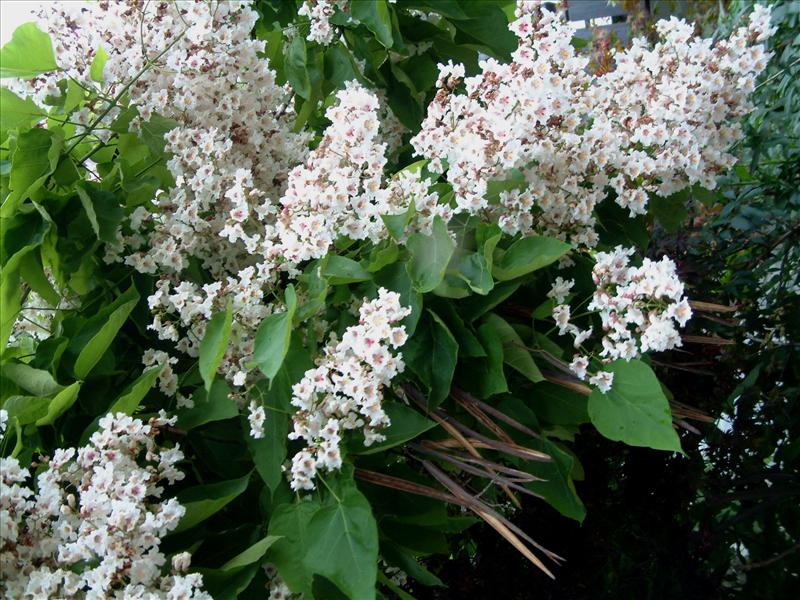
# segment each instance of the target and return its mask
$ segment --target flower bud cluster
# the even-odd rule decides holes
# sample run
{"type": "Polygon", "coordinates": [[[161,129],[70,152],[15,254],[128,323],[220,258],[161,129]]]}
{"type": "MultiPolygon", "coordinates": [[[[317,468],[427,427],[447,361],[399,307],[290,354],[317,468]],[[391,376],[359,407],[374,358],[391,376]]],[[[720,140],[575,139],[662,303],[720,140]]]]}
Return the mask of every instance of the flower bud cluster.
{"type": "Polygon", "coordinates": [[[298,409],[293,416],[294,430],[289,435],[290,439],[303,439],[307,446],[292,458],[291,485],[293,490],[314,489],[313,481],[318,469],[331,470],[340,468],[342,463],[340,448],[341,435],[345,430],[363,429],[365,446],[384,439],[379,431],[391,423],[382,406],[383,388],[405,367],[401,353],[392,354],[391,349],[397,349],[405,343],[407,336],[405,327],[396,324],[410,313],[410,309],[401,306],[399,294],[380,288],[376,299],[366,302],[360,307],[358,324],[347,328],[339,342],[334,335],[317,361],[317,367],[307,371],[301,381],[293,386],[292,404],[298,409]]]}
{"type": "Polygon", "coordinates": [[[105,416],[85,447],[56,450],[39,468],[35,486],[30,482],[31,474],[14,458],[0,458],[0,568],[3,574],[0,591],[5,598],[178,598],[210,600],[210,596],[202,590],[202,575],[181,573],[187,569],[191,558],[186,552],[173,558],[173,573],[161,574],[166,558],[160,550],[161,538],[176,528],[186,509],[174,498],[160,501],[166,483],[171,484],[183,478],[183,474],[175,465],[184,458],[179,448],[160,448],[154,440],[159,428],[175,422],[162,414],[148,423],[119,413],[105,416]]]}

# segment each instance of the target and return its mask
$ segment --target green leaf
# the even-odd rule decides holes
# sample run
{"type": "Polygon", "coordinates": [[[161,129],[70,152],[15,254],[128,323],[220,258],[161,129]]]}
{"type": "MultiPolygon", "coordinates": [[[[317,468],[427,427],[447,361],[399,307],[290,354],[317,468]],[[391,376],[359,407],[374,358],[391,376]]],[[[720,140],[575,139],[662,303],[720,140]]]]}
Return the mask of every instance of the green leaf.
{"type": "Polygon", "coordinates": [[[603,368],[614,374],[612,388],[606,394],[594,389],[589,397],[588,410],[592,422],[600,433],[611,440],[620,441],[630,445],[647,447],[663,450],[681,452],[679,438],[672,425],[671,413],[667,399],[656,376],[647,364],[638,360],[616,360],[603,368]]]}
{"type": "Polygon", "coordinates": [[[590,421],[588,413],[588,397],[584,395],[551,383],[542,383],[533,388],[529,405],[539,419],[554,425],[577,426],[590,421]]]}
{"type": "MultiPolygon", "coordinates": [[[[8,340],[21,307],[21,298],[23,291],[20,286],[20,276],[23,261],[28,253],[42,244],[45,234],[50,230],[50,223],[39,219],[32,232],[27,226],[24,234],[26,238],[22,247],[17,250],[6,260],[6,254],[10,249],[4,244],[2,248],[4,263],[0,272],[0,348],[5,349],[8,340]]],[[[3,228],[7,233],[9,229],[7,226],[3,228]]]]}
{"type": "Polygon", "coordinates": [[[208,392],[204,387],[198,388],[192,396],[194,407],[178,410],[178,425],[185,430],[190,430],[210,422],[228,419],[239,416],[239,411],[236,405],[228,396],[230,391],[224,380],[220,379],[213,382],[208,392]]]}
{"type": "Polygon", "coordinates": [[[35,422],[37,426],[48,425],[52,425],[56,419],[64,413],[67,409],[73,405],[76,400],[81,386],[81,382],[75,382],[62,390],[50,401],[46,414],[35,422]]]}
{"type": "Polygon", "coordinates": [[[46,115],[29,97],[21,98],[5,87],[0,87],[0,106],[3,106],[0,115],[0,142],[6,139],[8,131],[15,129],[23,130],[29,128],[32,124],[46,116],[46,115]]]}
{"type": "Polygon", "coordinates": [[[463,361],[463,368],[460,372],[460,379],[480,398],[484,399],[499,393],[507,392],[508,388],[503,369],[504,356],[502,339],[489,323],[484,323],[479,327],[477,332],[479,340],[487,355],[484,359],[470,359],[463,361]]]}
{"type": "MultiPolygon", "coordinates": [[[[401,241],[407,227],[415,213],[415,206],[412,200],[405,212],[391,215],[381,215],[381,218],[387,230],[395,241],[401,241]]],[[[412,166],[419,164],[415,163],[412,166]]]]}
{"type": "Polygon", "coordinates": [[[253,362],[269,379],[273,379],[280,368],[288,351],[291,338],[292,321],[296,308],[296,296],[293,285],[289,284],[286,289],[285,295],[286,311],[268,316],[258,328],[254,343],[253,362]]]}
{"type": "Polygon", "coordinates": [[[38,252],[28,252],[22,259],[20,263],[20,275],[25,282],[48,303],[53,307],[58,306],[61,299],[60,295],[54,290],[50,282],[44,272],[43,265],[38,252]]]}
{"type": "Polygon", "coordinates": [[[543,381],[544,379],[541,372],[535,363],[530,352],[526,349],[522,340],[513,328],[503,319],[492,312],[486,317],[485,322],[491,326],[502,342],[504,362],[534,383],[543,381]]]}
{"type": "Polygon", "coordinates": [[[138,302],[139,298],[138,293],[133,286],[125,293],[134,296],[119,306],[110,314],[105,322],[98,331],[81,350],[75,362],[74,371],[77,378],[83,381],[110,346],[119,331],[138,302]]]}
{"type": "Polygon", "coordinates": [[[279,574],[293,593],[309,593],[312,587],[314,567],[307,567],[302,560],[310,545],[308,526],[313,516],[321,509],[319,501],[308,499],[293,503],[279,505],[272,514],[268,527],[268,532],[272,535],[281,537],[272,547],[270,551],[270,559],[275,565],[279,574]]]}
{"type": "Polygon", "coordinates": [[[355,454],[368,455],[384,451],[389,448],[399,445],[413,439],[437,425],[437,423],[425,417],[417,411],[401,403],[384,403],[384,407],[392,424],[381,432],[386,438],[383,442],[378,442],[366,448],[357,447],[350,451],[355,454]]]}
{"type": "Polygon", "coordinates": [[[328,279],[329,283],[333,285],[347,284],[357,282],[367,281],[372,278],[371,273],[354,260],[335,254],[327,257],[322,272],[322,276],[328,279]]]}
{"type": "Polygon", "coordinates": [[[131,416],[138,408],[140,403],[154,384],[161,372],[162,368],[158,366],[145,370],[114,402],[107,412],[115,414],[121,412],[131,416]]]}
{"type": "Polygon", "coordinates": [[[565,254],[572,247],[568,244],[553,238],[538,236],[530,236],[519,240],[510,247],[494,265],[493,274],[498,281],[505,281],[517,278],[553,263],[565,254]]]}
{"type": "Polygon", "coordinates": [[[232,312],[230,298],[224,312],[217,312],[208,323],[205,334],[199,346],[199,370],[204,383],[205,391],[209,392],[216,375],[217,370],[228,346],[232,322],[232,312]]]}
{"type": "Polygon", "coordinates": [[[411,255],[407,265],[407,270],[416,290],[423,293],[430,292],[440,284],[444,277],[445,271],[455,248],[455,244],[450,237],[445,222],[437,215],[434,220],[432,235],[428,236],[420,233],[415,233],[408,238],[407,247],[411,255]]]}
{"type": "Polygon", "coordinates": [[[353,18],[362,23],[370,30],[384,47],[389,48],[393,46],[391,19],[390,11],[386,0],[356,0],[350,3],[350,11],[353,18]]]}
{"type": "Polygon", "coordinates": [[[94,232],[98,239],[107,243],[116,243],[116,232],[124,216],[124,211],[116,197],[113,193],[85,183],[76,187],[76,191],[94,232]]]}
{"type": "Polygon", "coordinates": [[[311,97],[311,85],[307,61],[307,57],[306,42],[304,36],[299,34],[294,36],[286,51],[284,66],[287,79],[290,84],[297,95],[307,100],[311,97]]]}
{"type": "Polygon", "coordinates": [[[91,79],[97,82],[104,82],[104,77],[103,72],[109,55],[101,45],[97,50],[90,66],[90,71],[89,71],[91,79]]]}
{"type": "Polygon", "coordinates": [[[412,312],[401,322],[409,336],[413,335],[422,312],[422,295],[414,289],[413,283],[403,262],[396,262],[386,267],[374,275],[375,286],[382,286],[388,289],[399,293],[401,305],[410,308],[412,312]]]}
{"type": "Polygon", "coordinates": [[[46,397],[28,396],[15,395],[8,398],[3,405],[3,409],[7,411],[9,419],[16,418],[20,425],[26,425],[35,422],[46,415],[51,399],[46,397]]]}
{"type": "Polygon", "coordinates": [[[26,79],[32,78],[40,74],[53,71],[58,69],[50,37],[48,34],[39,30],[35,23],[31,22],[19,26],[14,32],[11,40],[0,49],[0,78],[12,77],[26,79]]]}
{"type": "Polygon", "coordinates": [[[155,157],[163,157],[165,153],[164,150],[166,142],[164,137],[166,133],[179,126],[178,121],[161,116],[157,114],[153,114],[149,120],[141,123],[141,129],[140,136],[142,140],[152,152],[155,157]]]}
{"type": "Polygon", "coordinates": [[[340,486],[335,496],[331,492],[322,508],[313,515],[307,527],[308,548],[302,560],[303,566],[310,571],[325,576],[350,598],[365,600],[374,599],[377,573],[378,547],[378,537],[377,526],[368,501],[358,490],[353,482],[349,481],[340,486]]]}
{"type": "Polygon", "coordinates": [[[473,291],[479,294],[486,295],[494,288],[494,281],[492,277],[493,259],[493,253],[496,246],[501,238],[501,234],[497,233],[485,241],[480,252],[468,254],[458,265],[458,275],[465,280],[473,291]]]}
{"type": "Polygon", "coordinates": [[[247,549],[225,563],[220,570],[230,570],[249,565],[259,561],[273,544],[281,538],[281,536],[269,535],[254,544],[247,549]]]}
{"type": "Polygon", "coordinates": [[[49,396],[63,390],[64,386],[59,385],[53,377],[48,371],[34,368],[24,363],[6,361],[2,366],[2,376],[8,379],[27,392],[35,396],[49,396]]]}
{"type": "Polygon", "coordinates": [[[16,148],[13,154],[9,185],[10,192],[4,201],[0,213],[1,217],[10,217],[14,212],[18,203],[24,200],[43,185],[47,178],[57,167],[61,150],[63,146],[63,134],[56,134],[54,130],[35,128],[20,134],[17,140],[16,148]]]}
{"type": "Polygon", "coordinates": [[[304,348],[299,338],[294,338],[282,366],[273,381],[268,385],[266,381],[259,381],[250,391],[250,397],[266,409],[266,419],[264,425],[264,437],[258,439],[246,434],[246,441],[259,474],[272,494],[284,479],[282,468],[287,452],[287,437],[289,430],[289,416],[293,410],[290,403],[292,395],[292,386],[301,379],[306,370],[313,368],[314,364],[308,350],[304,348]]]}
{"type": "Polygon", "coordinates": [[[198,486],[182,491],[177,497],[179,502],[185,507],[186,511],[177,527],[172,533],[177,533],[188,530],[215,514],[237,497],[247,488],[250,476],[249,474],[241,478],[222,482],[198,486]]]}
{"type": "Polygon", "coordinates": [[[414,334],[406,343],[403,348],[403,354],[407,365],[427,387],[430,393],[428,400],[429,406],[436,407],[449,395],[451,384],[457,361],[458,351],[458,345],[455,339],[443,321],[433,311],[427,310],[420,321],[414,334]]]}

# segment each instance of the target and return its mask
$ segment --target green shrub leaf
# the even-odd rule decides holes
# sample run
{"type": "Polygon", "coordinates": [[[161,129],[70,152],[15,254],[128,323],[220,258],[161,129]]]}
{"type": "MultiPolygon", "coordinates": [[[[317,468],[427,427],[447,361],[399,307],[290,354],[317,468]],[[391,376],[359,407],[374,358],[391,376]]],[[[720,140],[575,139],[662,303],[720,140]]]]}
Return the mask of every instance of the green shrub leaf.
{"type": "Polygon", "coordinates": [[[48,34],[39,30],[35,23],[31,22],[19,26],[12,35],[12,39],[0,49],[0,78],[12,77],[16,78],[29,79],[43,73],[50,72],[58,69],[50,37],[48,34]]]}
{"type": "Polygon", "coordinates": [[[228,346],[232,322],[232,312],[230,300],[228,301],[225,311],[216,313],[208,323],[205,334],[200,344],[199,351],[199,368],[206,392],[210,391],[218,368],[228,346]]]}
{"type": "Polygon", "coordinates": [[[670,451],[681,451],[679,438],[672,425],[671,413],[667,399],[656,376],[648,365],[638,360],[616,360],[603,368],[614,374],[613,385],[609,392],[603,393],[595,389],[589,397],[588,410],[592,422],[600,433],[611,440],[620,441],[633,446],[641,446],[670,451]]]}
{"type": "Polygon", "coordinates": [[[292,321],[296,308],[296,295],[293,287],[290,283],[286,289],[285,296],[286,308],[284,312],[272,314],[266,318],[258,328],[254,344],[253,363],[270,379],[274,378],[281,366],[288,351],[291,338],[292,321]]]}
{"type": "Polygon", "coordinates": [[[447,226],[441,218],[437,216],[434,220],[432,235],[428,236],[420,233],[416,233],[410,236],[407,242],[407,248],[411,255],[406,267],[416,290],[423,293],[432,291],[442,282],[447,266],[454,251],[455,245],[448,232],[447,226]]]}

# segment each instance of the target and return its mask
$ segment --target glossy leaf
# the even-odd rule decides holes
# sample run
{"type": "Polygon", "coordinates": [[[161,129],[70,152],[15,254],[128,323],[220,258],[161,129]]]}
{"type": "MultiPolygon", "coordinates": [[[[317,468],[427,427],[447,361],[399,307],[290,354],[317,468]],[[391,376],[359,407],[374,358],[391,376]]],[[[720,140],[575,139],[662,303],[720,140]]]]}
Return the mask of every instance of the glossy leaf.
{"type": "Polygon", "coordinates": [[[444,277],[445,271],[455,248],[455,244],[448,233],[447,226],[441,218],[437,216],[434,220],[432,235],[428,236],[420,233],[415,233],[408,238],[407,245],[410,255],[407,270],[414,284],[416,290],[423,293],[431,291],[439,285],[444,277]]]}
{"type": "Polygon", "coordinates": [[[267,317],[258,328],[254,344],[253,363],[270,379],[274,378],[281,366],[288,350],[291,337],[292,321],[296,308],[296,295],[293,287],[290,283],[286,289],[285,296],[286,308],[285,312],[275,313],[267,317]]]}
{"type": "Polygon", "coordinates": [[[638,360],[616,360],[603,368],[614,374],[612,389],[607,394],[595,389],[589,397],[588,410],[592,422],[599,432],[609,439],[635,446],[642,446],[656,449],[681,452],[680,441],[672,423],[671,413],[667,399],[656,376],[647,364],[638,360]]]}
{"type": "Polygon", "coordinates": [[[572,246],[554,238],[539,236],[530,236],[519,240],[506,250],[494,265],[493,274],[498,281],[505,281],[517,278],[553,263],[565,254],[572,246]]]}
{"type": "Polygon", "coordinates": [[[206,392],[210,391],[221,361],[224,356],[228,346],[232,323],[232,311],[230,300],[224,311],[216,313],[207,324],[206,331],[199,347],[199,369],[206,392]]]}
{"type": "Polygon", "coordinates": [[[30,79],[40,74],[50,72],[58,69],[50,37],[48,34],[39,30],[35,23],[31,22],[19,26],[14,32],[10,41],[0,49],[0,78],[12,77],[24,79],[30,79]]]}

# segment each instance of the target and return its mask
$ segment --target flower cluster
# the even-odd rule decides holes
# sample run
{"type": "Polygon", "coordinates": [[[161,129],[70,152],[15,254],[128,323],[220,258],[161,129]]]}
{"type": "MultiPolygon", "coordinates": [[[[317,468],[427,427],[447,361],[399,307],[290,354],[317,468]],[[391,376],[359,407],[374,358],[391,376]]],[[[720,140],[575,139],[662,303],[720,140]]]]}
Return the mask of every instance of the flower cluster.
{"type": "Polygon", "coordinates": [[[607,186],[616,192],[616,201],[633,215],[645,212],[649,193],[666,196],[696,182],[713,189],[716,175],[735,161],[726,151],[741,134],[736,120],[752,109],[747,97],[769,57],[761,43],[775,31],[769,27],[769,9],[757,5],[747,26],[737,30],[729,39],[714,42],[693,36],[691,26],[675,18],[657,24],[660,41],[650,48],[643,39],[634,40],[631,48],[614,54],[616,69],[596,76],[586,70],[588,58],[580,56],[570,44],[575,27],[532,0],[518,3],[517,18],[510,26],[520,42],[508,65],[486,58],[479,75],[465,78],[462,65],[440,65],[439,87],[418,135],[411,140],[418,155],[431,160],[430,169],[447,173],[460,212],[488,214],[509,234],[526,233],[536,230],[589,248],[597,243],[594,208],[605,196],[607,186]],[[508,191],[491,203],[486,193],[488,181],[502,179],[514,168],[525,177],[524,189],[508,191]]]}
{"type": "Polygon", "coordinates": [[[337,8],[341,10],[346,10],[347,6],[347,0],[305,0],[298,11],[298,15],[308,18],[310,30],[307,36],[308,40],[324,45],[328,45],[333,42],[335,29],[331,26],[330,19],[337,8]]]}
{"type": "Polygon", "coordinates": [[[184,458],[179,448],[159,448],[154,441],[158,428],[172,422],[163,415],[152,419],[148,424],[120,413],[103,417],[86,447],[56,450],[51,458],[44,460],[36,479],[35,492],[29,482],[30,473],[13,458],[0,458],[0,569],[3,573],[0,588],[5,598],[118,598],[211,599],[202,589],[202,575],[181,573],[188,568],[190,557],[186,552],[173,558],[173,573],[164,576],[161,569],[167,559],[160,550],[161,538],[177,526],[186,509],[173,498],[160,502],[164,483],[172,483],[184,477],[175,464],[184,458]]]}
{"type": "MultiPolygon", "coordinates": [[[[676,327],[683,327],[693,314],[684,293],[684,287],[677,275],[674,262],[666,256],[656,262],[645,257],[640,267],[629,265],[634,249],[618,246],[611,252],[598,252],[592,274],[596,289],[587,308],[600,316],[603,333],[599,357],[602,362],[607,363],[617,359],[631,360],[648,351],[662,351],[681,346],[682,342],[676,327]]],[[[574,347],[579,350],[584,342],[592,336],[592,327],[582,330],[571,322],[570,306],[564,303],[574,282],[557,278],[549,295],[557,303],[552,312],[561,335],[568,334],[574,336],[574,347]]],[[[586,379],[590,357],[577,354],[570,365],[572,372],[581,379],[586,379]]],[[[605,391],[611,386],[611,374],[601,371],[588,380],[605,391]]]]}
{"type": "Polygon", "coordinates": [[[305,440],[307,446],[293,457],[291,472],[291,487],[295,490],[314,488],[313,480],[318,469],[332,470],[342,467],[340,446],[342,431],[363,428],[365,446],[384,439],[379,430],[389,425],[390,421],[382,406],[383,393],[381,389],[405,368],[401,353],[392,354],[390,349],[402,347],[407,337],[405,327],[396,324],[410,313],[410,309],[401,306],[399,294],[380,288],[377,298],[362,305],[359,311],[359,324],[347,328],[339,342],[334,335],[317,361],[317,367],[307,371],[301,381],[293,386],[292,404],[298,408],[293,417],[294,429],[288,438],[305,440]]]}

